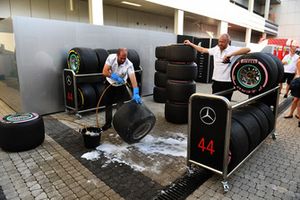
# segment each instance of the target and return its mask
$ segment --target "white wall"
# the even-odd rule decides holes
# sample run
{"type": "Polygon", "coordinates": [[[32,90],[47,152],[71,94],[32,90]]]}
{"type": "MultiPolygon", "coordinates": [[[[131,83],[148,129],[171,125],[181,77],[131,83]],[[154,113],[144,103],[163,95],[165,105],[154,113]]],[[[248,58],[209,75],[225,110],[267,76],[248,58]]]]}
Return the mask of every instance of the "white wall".
{"type": "Polygon", "coordinates": [[[279,31],[278,38],[289,38],[298,40],[299,43],[300,41],[300,1],[298,0],[281,0],[281,4],[272,6],[273,13],[275,13],[275,21],[279,26],[279,31]]]}
{"type": "Polygon", "coordinates": [[[70,9],[69,0],[0,0],[0,18],[5,18],[15,16],[24,16],[37,18],[54,19],[68,21],[82,22],[89,23],[88,16],[88,2],[81,0],[73,0],[74,9],[72,12],[70,9]]]}

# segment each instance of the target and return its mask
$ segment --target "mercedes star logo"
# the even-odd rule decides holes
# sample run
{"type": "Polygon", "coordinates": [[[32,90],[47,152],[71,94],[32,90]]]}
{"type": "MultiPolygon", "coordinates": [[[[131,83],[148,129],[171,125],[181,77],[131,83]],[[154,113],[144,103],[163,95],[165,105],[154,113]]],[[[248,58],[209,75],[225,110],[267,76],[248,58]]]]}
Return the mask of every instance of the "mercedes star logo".
{"type": "Polygon", "coordinates": [[[67,85],[69,85],[70,86],[72,82],[72,80],[70,76],[68,75],[66,78],[67,85]]]}
{"type": "Polygon", "coordinates": [[[210,125],[214,123],[216,119],[216,114],[214,110],[212,108],[208,107],[203,107],[200,111],[200,117],[201,121],[205,124],[210,125]]]}

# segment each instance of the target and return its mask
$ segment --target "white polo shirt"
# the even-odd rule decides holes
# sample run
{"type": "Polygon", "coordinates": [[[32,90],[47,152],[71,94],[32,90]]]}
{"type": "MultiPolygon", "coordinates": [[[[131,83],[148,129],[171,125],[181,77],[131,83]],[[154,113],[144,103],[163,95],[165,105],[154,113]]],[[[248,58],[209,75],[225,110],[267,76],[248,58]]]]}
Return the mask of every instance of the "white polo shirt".
{"type": "Polygon", "coordinates": [[[229,82],[231,82],[230,72],[231,70],[231,65],[227,63],[228,64],[224,64],[223,61],[224,56],[229,54],[239,49],[238,47],[229,46],[229,44],[226,49],[224,49],[221,53],[221,51],[218,45],[212,48],[208,49],[209,55],[213,55],[214,59],[214,67],[212,79],[216,81],[229,82]]]}
{"type": "MultiPolygon", "coordinates": [[[[117,54],[111,54],[107,57],[105,65],[106,64],[110,66],[111,66],[111,72],[114,73],[115,73],[121,77],[126,82],[128,75],[134,73],[134,70],[132,62],[127,58],[126,59],[124,63],[120,65],[118,65],[117,58],[117,54]]],[[[106,77],[107,81],[111,84],[117,86],[116,81],[108,77],[106,77]]]]}
{"type": "Polygon", "coordinates": [[[286,62],[288,63],[284,65],[284,72],[287,73],[295,73],[296,71],[297,59],[298,61],[299,56],[296,54],[295,54],[292,56],[289,54],[285,56],[282,60],[282,62],[286,62]]]}

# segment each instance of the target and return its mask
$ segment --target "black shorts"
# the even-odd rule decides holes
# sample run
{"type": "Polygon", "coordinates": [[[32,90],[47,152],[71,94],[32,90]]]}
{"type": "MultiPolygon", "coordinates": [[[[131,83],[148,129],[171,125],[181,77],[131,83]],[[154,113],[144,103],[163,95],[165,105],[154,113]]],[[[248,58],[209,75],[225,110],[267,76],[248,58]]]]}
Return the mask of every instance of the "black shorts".
{"type": "Polygon", "coordinates": [[[298,78],[297,78],[291,81],[290,87],[292,96],[299,98],[300,98],[300,77],[298,78]]]}
{"type": "Polygon", "coordinates": [[[287,84],[291,84],[290,83],[293,79],[295,75],[295,73],[284,73],[284,75],[281,81],[281,83],[285,83],[286,82],[287,84]]]}

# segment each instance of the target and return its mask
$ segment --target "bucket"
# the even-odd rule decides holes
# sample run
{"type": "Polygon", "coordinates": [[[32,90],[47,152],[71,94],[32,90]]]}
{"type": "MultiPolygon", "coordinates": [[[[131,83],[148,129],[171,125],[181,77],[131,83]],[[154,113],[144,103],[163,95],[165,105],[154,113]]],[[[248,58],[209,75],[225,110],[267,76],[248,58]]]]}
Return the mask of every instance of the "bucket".
{"type": "Polygon", "coordinates": [[[93,127],[89,127],[85,128],[80,130],[80,131],[83,137],[84,142],[84,146],[89,149],[95,148],[100,145],[101,135],[102,131],[103,132],[101,128],[93,127]]]}

